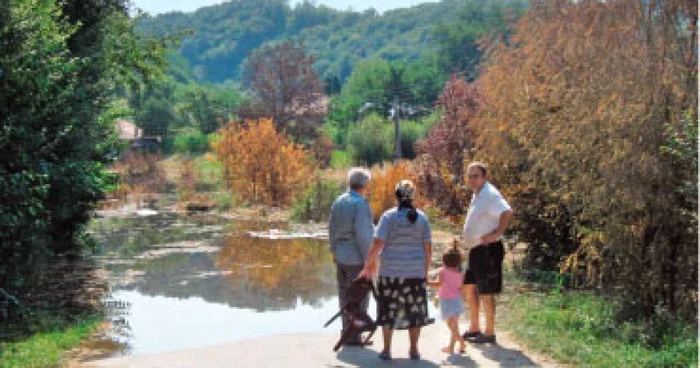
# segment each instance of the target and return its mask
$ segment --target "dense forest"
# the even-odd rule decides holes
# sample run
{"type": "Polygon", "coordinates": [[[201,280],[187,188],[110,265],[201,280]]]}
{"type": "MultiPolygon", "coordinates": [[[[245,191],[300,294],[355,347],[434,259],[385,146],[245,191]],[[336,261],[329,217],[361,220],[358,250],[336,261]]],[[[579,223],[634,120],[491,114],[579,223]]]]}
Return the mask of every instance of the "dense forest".
{"type": "Polygon", "coordinates": [[[249,52],[266,44],[292,38],[302,38],[309,52],[317,56],[315,66],[322,78],[339,78],[341,82],[345,80],[359,61],[369,58],[409,62],[438,58],[449,70],[455,67],[466,69],[470,64],[466,62],[476,51],[474,47],[448,49],[458,42],[465,46],[469,39],[473,42],[483,31],[503,21],[503,13],[510,12],[513,16],[526,8],[526,1],[506,0],[489,1],[451,0],[423,4],[409,8],[392,10],[379,14],[372,9],[363,12],[343,11],[306,1],[293,7],[283,0],[248,1],[236,0],[218,5],[202,8],[193,13],[174,12],[144,19],[139,28],[146,33],[159,36],[180,34],[185,36],[178,52],[189,64],[197,80],[210,82],[239,81],[242,75],[241,68],[249,52]],[[435,54],[441,47],[448,52],[435,54]]]}
{"type": "Polygon", "coordinates": [[[525,1],[446,0],[383,13],[342,11],[306,2],[291,7],[285,0],[254,2],[234,1],[200,9],[193,13],[172,13],[139,19],[138,29],[144,36],[178,39],[179,46],[168,54],[169,64],[165,78],[125,92],[122,105],[147,136],[164,137],[167,152],[200,152],[207,149],[211,134],[232,118],[272,116],[300,142],[309,145],[320,135],[331,141],[340,161],[373,164],[391,157],[392,127],[386,122],[393,108],[404,118],[402,150],[407,158],[415,158],[414,143],[425,135],[436,118],[432,114],[442,87],[451,74],[459,74],[470,80],[476,78],[484,51],[479,42],[507,35],[509,26],[528,8],[525,1]],[[308,60],[321,89],[305,86],[306,99],[312,99],[315,92],[330,97],[323,114],[295,119],[297,124],[282,123],[278,113],[265,110],[278,102],[262,99],[252,71],[271,55],[285,53],[288,60],[308,60]],[[369,145],[359,136],[366,131],[374,131],[377,142],[369,145]]]}

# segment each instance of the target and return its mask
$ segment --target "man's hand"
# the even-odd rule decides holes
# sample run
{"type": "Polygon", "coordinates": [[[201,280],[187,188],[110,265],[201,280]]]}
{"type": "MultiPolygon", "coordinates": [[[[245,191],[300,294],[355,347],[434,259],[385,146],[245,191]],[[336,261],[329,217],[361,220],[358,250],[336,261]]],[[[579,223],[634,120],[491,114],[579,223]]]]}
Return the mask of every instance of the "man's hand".
{"type": "Polygon", "coordinates": [[[480,242],[481,245],[487,245],[495,242],[498,241],[501,235],[496,231],[494,231],[481,237],[480,242]]]}

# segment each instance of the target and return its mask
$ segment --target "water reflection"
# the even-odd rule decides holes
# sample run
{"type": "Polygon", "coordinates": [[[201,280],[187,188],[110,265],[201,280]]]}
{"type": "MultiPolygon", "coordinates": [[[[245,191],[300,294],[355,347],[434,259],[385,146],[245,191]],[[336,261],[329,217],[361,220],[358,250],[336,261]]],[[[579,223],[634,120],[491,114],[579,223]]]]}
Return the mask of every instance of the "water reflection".
{"type": "Polygon", "coordinates": [[[240,308],[232,308],[224,304],[208,302],[198,297],[183,299],[158,296],[149,296],[135,291],[119,291],[114,294],[114,298],[131,301],[132,305],[128,319],[129,323],[128,349],[124,353],[133,354],[152,353],[207,346],[225,342],[266,336],[274,334],[313,332],[318,331],[325,321],[337,308],[336,300],[329,299],[316,306],[311,306],[299,300],[292,309],[274,312],[262,313],[252,309],[240,308]]]}
{"type": "Polygon", "coordinates": [[[219,269],[228,271],[225,277],[233,285],[238,285],[277,300],[271,304],[278,309],[293,308],[297,298],[310,305],[318,305],[322,298],[333,296],[335,291],[334,268],[330,255],[324,242],[308,239],[272,240],[241,235],[228,237],[216,261],[216,265],[219,269]]]}
{"type": "Polygon", "coordinates": [[[112,287],[110,299],[128,307],[126,312],[122,310],[111,318],[115,327],[110,334],[116,346],[122,346],[114,354],[133,354],[168,351],[272,334],[322,331],[322,325],[337,309],[334,267],[325,241],[314,239],[268,239],[251,237],[248,232],[254,230],[267,230],[272,225],[260,222],[234,222],[214,216],[189,216],[172,213],[159,213],[148,217],[103,218],[92,224],[91,231],[101,245],[101,257],[112,287]]]}

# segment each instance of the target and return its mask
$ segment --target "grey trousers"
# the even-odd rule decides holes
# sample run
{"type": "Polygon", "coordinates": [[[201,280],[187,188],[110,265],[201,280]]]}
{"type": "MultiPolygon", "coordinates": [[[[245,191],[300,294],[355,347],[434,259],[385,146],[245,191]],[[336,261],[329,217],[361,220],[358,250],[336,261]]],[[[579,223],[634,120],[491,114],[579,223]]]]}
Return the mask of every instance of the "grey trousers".
{"type": "MultiPolygon", "coordinates": [[[[346,295],[347,290],[351,282],[355,280],[364,267],[363,265],[349,265],[338,263],[336,263],[339,301],[339,308],[343,308],[347,300],[346,295]]],[[[361,307],[366,313],[369,301],[369,296],[363,300],[361,307]]],[[[349,338],[349,343],[355,343],[360,341],[361,337],[359,336],[349,338]]],[[[347,328],[348,322],[343,315],[342,322],[344,332],[347,328]]]]}

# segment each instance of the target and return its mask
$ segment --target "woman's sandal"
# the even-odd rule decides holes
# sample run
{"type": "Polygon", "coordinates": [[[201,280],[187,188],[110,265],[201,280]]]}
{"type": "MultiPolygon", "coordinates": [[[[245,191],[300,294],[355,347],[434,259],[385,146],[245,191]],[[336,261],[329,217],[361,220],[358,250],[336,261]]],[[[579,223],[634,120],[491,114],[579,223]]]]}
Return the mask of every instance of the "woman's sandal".
{"type": "Polygon", "coordinates": [[[411,360],[420,360],[421,358],[420,354],[417,352],[409,352],[409,356],[411,360]]]}
{"type": "Polygon", "coordinates": [[[379,355],[379,359],[383,360],[388,361],[392,360],[390,353],[385,352],[381,352],[379,355]]]}

